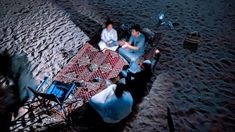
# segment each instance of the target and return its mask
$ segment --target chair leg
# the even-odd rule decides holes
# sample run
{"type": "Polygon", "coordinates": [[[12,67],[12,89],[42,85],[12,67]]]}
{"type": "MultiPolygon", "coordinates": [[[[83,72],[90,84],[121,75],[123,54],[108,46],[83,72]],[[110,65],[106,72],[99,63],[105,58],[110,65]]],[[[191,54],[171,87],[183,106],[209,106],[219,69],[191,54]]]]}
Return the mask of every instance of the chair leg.
{"type": "MultiPolygon", "coordinates": [[[[72,92],[74,99],[75,97],[75,103],[78,102],[77,96],[76,98],[74,91],[73,94],[72,92]]],[[[74,107],[74,110],[77,106],[77,103],[74,107]]],[[[72,104],[74,103],[73,101],[72,104]]]]}
{"type": "Polygon", "coordinates": [[[66,123],[69,124],[73,121],[72,120],[70,116],[69,117],[69,112],[68,114],[63,104],[61,106],[62,111],[63,109],[64,116],[65,117],[63,117],[66,123]]]}
{"type": "MultiPolygon", "coordinates": [[[[34,113],[38,111],[38,110],[42,110],[40,109],[40,105],[36,105],[33,103],[37,103],[35,102],[39,101],[34,98],[32,101],[27,102],[25,106],[22,107],[28,111],[26,112],[22,115],[18,117],[14,120],[11,121],[11,131],[15,131],[21,127],[27,128],[28,127],[29,127],[36,122],[37,122],[37,114],[34,113]]],[[[41,118],[40,115],[41,114],[38,114],[39,118],[41,118]]]]}

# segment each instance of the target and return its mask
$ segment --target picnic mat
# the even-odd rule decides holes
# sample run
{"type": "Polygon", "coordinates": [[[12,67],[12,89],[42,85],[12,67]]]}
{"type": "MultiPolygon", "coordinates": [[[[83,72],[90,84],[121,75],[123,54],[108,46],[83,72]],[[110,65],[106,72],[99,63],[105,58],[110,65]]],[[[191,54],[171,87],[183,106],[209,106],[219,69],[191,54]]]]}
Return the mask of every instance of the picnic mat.
{"type": "Polygon", "coordinates": [[[75,95],[79,100],[83,100],[83,103],[87,102],[89,98],[104,89],[104,86],[105,80],[118,76],[124,65],[128,64],[120,58],[118,54],[118,53],[111,51],[107,51],[104,53],[101,52],[88,43],[86,43],[70,61],[55,77],[54,80],[67,83],[78,82],[83,83],[77,87],[75,91],[75,95]],[[90,69],[91,64],[96,66],[96,70],[90,70],[90,69]],[[93,81],[98,78],[97,77],[101,80],[97,82],[93,81]]]}

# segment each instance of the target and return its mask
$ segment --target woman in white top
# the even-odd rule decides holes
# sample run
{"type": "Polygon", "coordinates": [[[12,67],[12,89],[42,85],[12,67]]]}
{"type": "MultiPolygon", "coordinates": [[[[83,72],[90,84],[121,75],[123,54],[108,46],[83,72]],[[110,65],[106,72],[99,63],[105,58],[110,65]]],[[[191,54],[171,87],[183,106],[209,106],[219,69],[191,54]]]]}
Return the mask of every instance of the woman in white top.
{"type": "Polygon", "coordinates": [[[118,39],[117,35],[117,31],[114,29],[113,28],[113,22],[111,21],[107,21],[106,24],[106,28],[103,29],[101,35],[101,40],[98,45],[101,51],[104,52],[108,49],[109,50],[116,51],[118,47],[117,40],[118,39]]]}
{"type": "Polygon", "coordinates": [[[97,112],[102,118],[104,122],[109,123],[117,123],[126,117],[130,114],[132,110],[133,100],[132,96],[129,91],[125,91],[125,85],[121,83],[116,84],[113,84],[109,86],[105,89],[99,93],[95,95],[89,100],[89,104],[93,107],[93,109],[97,111],[97,112]]]}

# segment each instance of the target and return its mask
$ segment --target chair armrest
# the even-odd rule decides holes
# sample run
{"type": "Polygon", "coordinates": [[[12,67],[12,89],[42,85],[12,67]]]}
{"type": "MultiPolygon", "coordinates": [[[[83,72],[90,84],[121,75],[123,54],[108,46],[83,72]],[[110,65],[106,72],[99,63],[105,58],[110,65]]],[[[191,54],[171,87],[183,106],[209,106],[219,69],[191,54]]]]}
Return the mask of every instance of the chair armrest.
{"type": "Polygon", "coordinates": [[[42,83],[36,88],[36,91],[39,91],[37,92],[41,91],[42,88],[48,80],[48,77],[44,77],[44,79],[42,83]]]}
{"type": "Polygon", "coordinates": [[[75,83],[72,83],[72,84],[69,90],[66,94],[64,100],[72,93],[70,92],[73,92],[76,87],[75,83]]]}
{"type": "Polygon", "coordinates": [[[38,92],[32,88],[30,87],[26,87],[36,96],[38,92]]]}

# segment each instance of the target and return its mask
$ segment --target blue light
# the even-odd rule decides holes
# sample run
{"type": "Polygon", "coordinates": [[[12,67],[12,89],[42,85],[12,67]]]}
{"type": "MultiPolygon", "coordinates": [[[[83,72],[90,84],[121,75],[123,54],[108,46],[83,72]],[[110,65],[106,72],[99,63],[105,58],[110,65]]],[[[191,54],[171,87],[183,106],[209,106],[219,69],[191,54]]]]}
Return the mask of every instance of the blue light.
{"type": "Polygon", "coordinates": [[[161,12],[159,15],[159,20],[163,20],[164,18],[164,14],[161,12]]]}
{"type": "Polygon", "coordinates": [[[158,15],[158,22],[160,25],[164,24],[164,16],[165,16],[163,11],[161,11],[158,15]]]}

